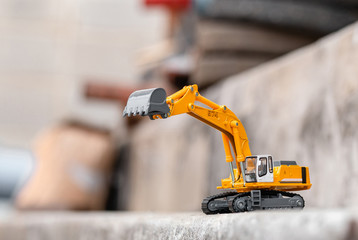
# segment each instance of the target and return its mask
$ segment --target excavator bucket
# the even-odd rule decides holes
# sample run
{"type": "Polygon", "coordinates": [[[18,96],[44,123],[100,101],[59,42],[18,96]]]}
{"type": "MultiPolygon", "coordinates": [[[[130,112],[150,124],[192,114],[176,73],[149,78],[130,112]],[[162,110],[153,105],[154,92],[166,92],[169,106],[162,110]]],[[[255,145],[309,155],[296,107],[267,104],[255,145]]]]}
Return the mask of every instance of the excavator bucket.
{"type": "Polygon", "coordinates": [[[162,88],[153,88],[151,89],[139,90],[134,92],[130,95],[128,99],[127,104],[123,112],[123,117],[130,117],[131,115],[135,116],[138,115],[145,116],[149,116],[153,121],[153,115],[161,115],[162,118],[166,118],[170,110],[166,102],[166,91],[162,88]]]}

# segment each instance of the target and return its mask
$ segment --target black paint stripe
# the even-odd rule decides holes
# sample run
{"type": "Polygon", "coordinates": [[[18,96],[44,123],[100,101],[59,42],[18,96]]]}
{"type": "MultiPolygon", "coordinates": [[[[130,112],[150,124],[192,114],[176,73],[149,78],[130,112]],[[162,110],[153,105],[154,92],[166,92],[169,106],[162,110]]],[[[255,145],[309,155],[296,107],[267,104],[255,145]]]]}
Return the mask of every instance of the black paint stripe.
{"type": "Polygon", "coordinates": [[[302,183],[306,183],[306,167],[303,167],[301,168],[302,172],[302,183]]]}

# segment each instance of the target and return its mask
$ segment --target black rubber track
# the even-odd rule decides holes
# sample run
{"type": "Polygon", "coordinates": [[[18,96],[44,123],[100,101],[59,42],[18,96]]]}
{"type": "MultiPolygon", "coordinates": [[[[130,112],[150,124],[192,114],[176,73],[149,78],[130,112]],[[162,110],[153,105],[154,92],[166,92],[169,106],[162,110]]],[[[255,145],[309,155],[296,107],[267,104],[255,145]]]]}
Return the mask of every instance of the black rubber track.
{"type": "Polygon", "coordinates": [[[201,208],[204,213],[208,215],[212,214],[225,213],[230,213],[232,212],[228,209],[226,210],[210,211],[208,207],[209,202],[210,202],[216,199],[221,198],[232,196],[234,196],[238,194],[237,192],[226,192],[222,193],[210,196],[204,199],[203,199],[201,208]]]}
{"type": "MultiPolygon", "coordinates": [[[[243,197],[250,196],[250,192],[239,193],[235,192],[226,192],[214,195],[213,195],[203,199],[201,208],[204,213],[208,215],[215,214],[233,213],[235,212],[232,206],[232,204],[235,198],[239,197],[243,197]],[[211,201],[216,201],[214,200],[222,198],[226,198],[228,197],[232,197],[231,199],[227,200],[228,202],[228,208],[215,211],[211,211],[208,206],[211,201]]],[[[286,197],[292,197],[297,196],[301,197],[303,201],[303,205],[302,208],[306,207],[305,206],[305,202],[301,195],[294,193],[272,190],[261,190],[261,195],[264,199],[265,196],[275,196],[279,194],[286,197]]],[[[281,209],[281,207],[274,207],[272,208],[268,208],[271,209],[281,209]]]]}

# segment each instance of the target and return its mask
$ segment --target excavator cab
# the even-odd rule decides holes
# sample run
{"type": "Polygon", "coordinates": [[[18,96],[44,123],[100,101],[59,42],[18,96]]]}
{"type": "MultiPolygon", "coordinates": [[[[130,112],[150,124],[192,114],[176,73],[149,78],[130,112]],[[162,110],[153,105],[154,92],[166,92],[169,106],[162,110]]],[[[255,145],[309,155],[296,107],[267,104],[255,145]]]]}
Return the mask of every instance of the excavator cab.
{"type": "Polygon", "coordinates": [[[272,156],[268,155],[257,155],[255,156],[250,156],[246,157],[244,164],[245,179],[247,183],[258,182],[273,182],[273,161],[272,156]]]}

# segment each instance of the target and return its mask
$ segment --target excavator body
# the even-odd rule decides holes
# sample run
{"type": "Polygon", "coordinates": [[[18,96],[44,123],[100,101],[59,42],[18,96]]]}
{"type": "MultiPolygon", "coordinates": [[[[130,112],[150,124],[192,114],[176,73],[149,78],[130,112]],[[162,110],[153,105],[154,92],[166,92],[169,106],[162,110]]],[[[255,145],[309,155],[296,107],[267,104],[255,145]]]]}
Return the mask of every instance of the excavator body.
{"type": "Polygon", "coordinates": [[[249,142],[244,128],[241,122],[232,111],[228,109],[225,105],[219,105],[207,99],[199,94],[197,84],[185,87],[181,90],[167,97],[164,89],[160,88],[156,88],[136,91],[130,95],[126,106],[123,112],[123,117],[134,115],[149,116],[151,120],[160,119],[164,119],[176,115],[185,113],[199,120],[220,131],[222,135],[226,158],[225,159],[230,167],[230,176],[221,180],[221,186],[216,187],[219,189],[227,189],[232,191],[208,197],[203,200],[202,205],[202,211],[207,214],[238,212],[276,208],[303,208],[305,204],[303,198],[298,194],[288,192],[290,191],[309,190],[311,186],[308,167],[299,166],[295,161],[274,161],[272,155],[252,155],[249,146],[249,142]],[[207,106],[207,108],[195,104],[197,101],[207,106]]]}
{"type": "Polygon", "coordinates": [[[254,156],[247,156],[244,162],[244,168],[245,184],[241,175],[240,177],[237,167],[234,171],[234,183],[232,180],[232,176],[221,180],[222,185],[217,187],[219,189],[232,189],[238,192],[245,192],[257,189],[266,189],[284,191],[296,191],[309,189],[311,186],[308,167],[299,167],[295,161],[273,161],[272,155],[258,155],[254,156]]]}

